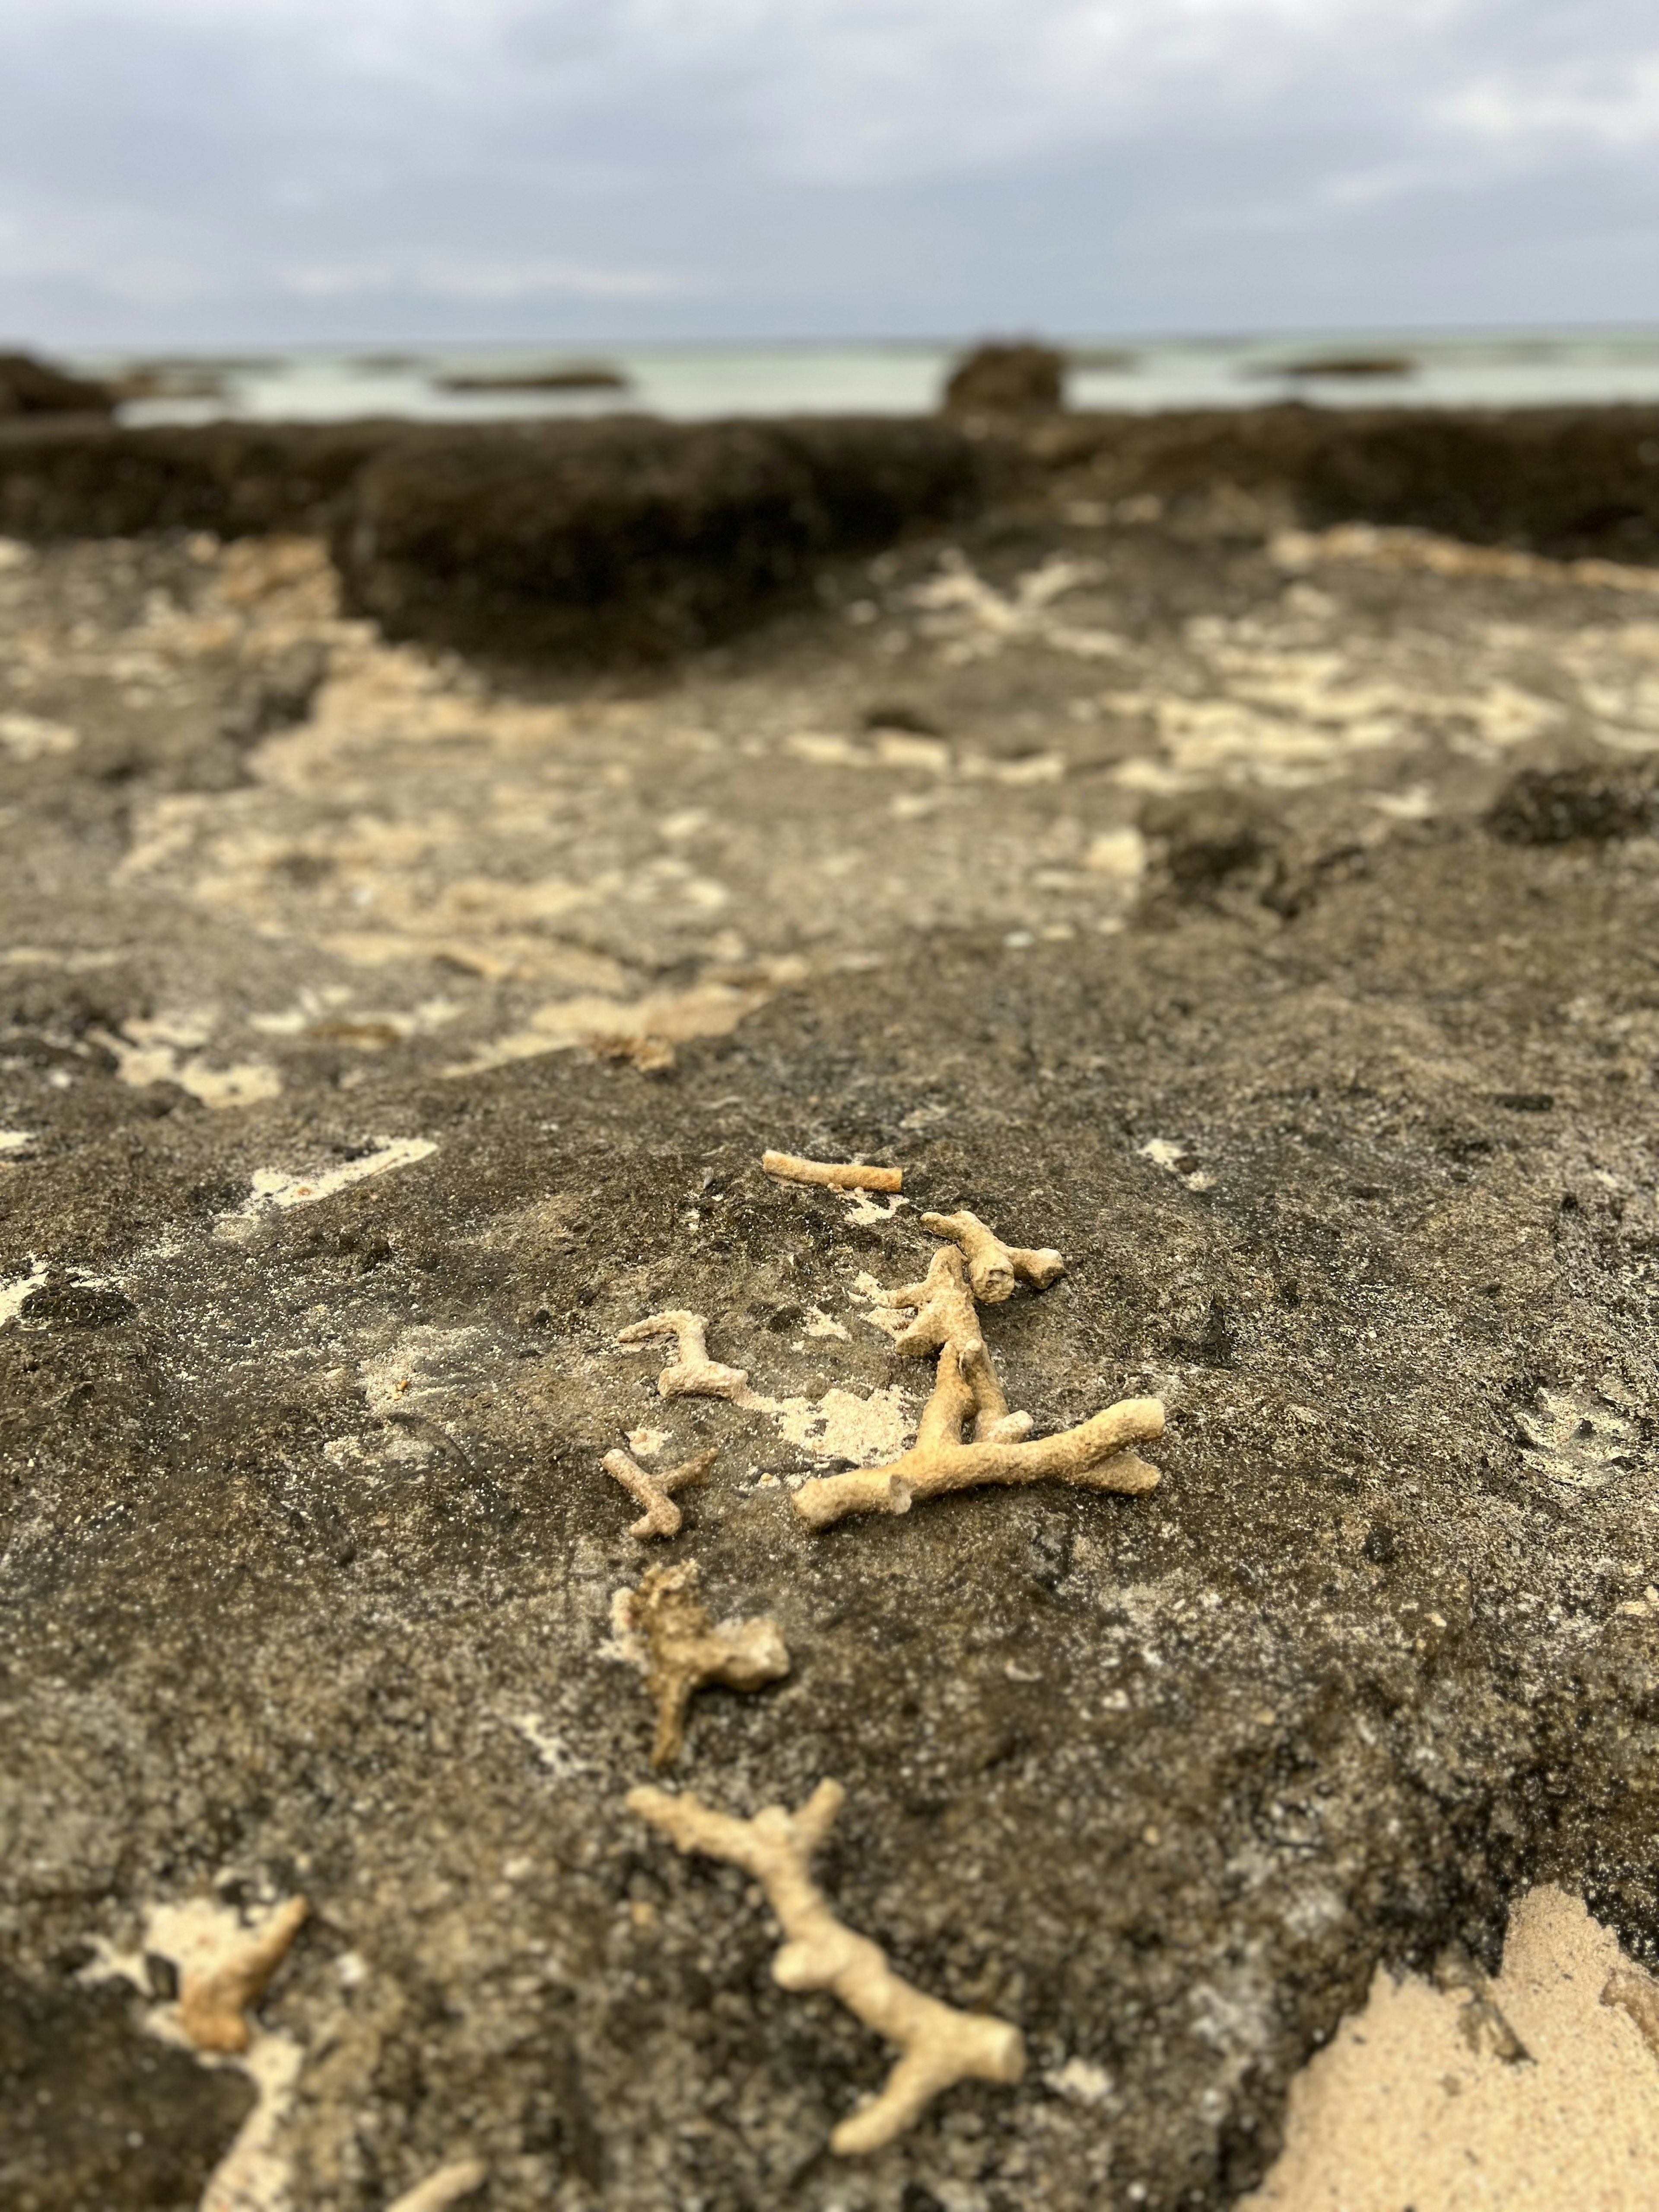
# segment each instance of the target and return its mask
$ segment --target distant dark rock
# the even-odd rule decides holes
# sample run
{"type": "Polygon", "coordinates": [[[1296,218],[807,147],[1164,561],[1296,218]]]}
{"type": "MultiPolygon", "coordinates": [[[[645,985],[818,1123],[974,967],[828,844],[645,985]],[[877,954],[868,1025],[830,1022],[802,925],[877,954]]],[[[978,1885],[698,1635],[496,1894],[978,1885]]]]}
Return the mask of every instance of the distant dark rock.
{"type": "Polygon", "coordinates": [[[1513,844],[1543,846],[1579,842],[1606,842],[1638,836],[1659,835],[1659,781],[1651,770],[1597,766],[1553,771],[1534,769],[1521,772],[1506,786],[1488,813],[1486,823],[1495,836],[1513,844]]]}
{"type": "Polygon", "coordinates": [[[102,384],[70,376],[22,353],[0,354],[0,417],[45,414],[109,413],[114,403],[112,392],[102,384]]]}
{"type": "Polygon", "coordinates": [[[1253,375],[1302,378],[1392,378],[1415,375],[1419,364],[1408,356],[1355,356],[1332,354],[1258,366],[1248,372],[1253,375]]]}
{"type": "Polygon", "coordinates": [[[1059,410],[1064,405],[1065,356],[1057,350],[1030,342],[988,343],[979,348],[956,368],[946,385],[942,411],[957,416],[1001,416],[1045,414],[1059,410]]]}
{"type": "Polygon", "coordinates": [[[956,430],[934,422],[851,418],[679,426],[627,416],[599,421],[434,431],[396,444],[365,467],[333,538],[350,609],[380,620],[389,634],[512,654],[553,653],[586,659],[655,659],[732,635],[769,607],[808,592],[823,560],[884,547],[913,525],[966,517],[982,504],[981,463],[973,446],[956,430]]]}
{"type": "Polygon", "coordinates": [[[597,390],[626,391],[629,380],[619,371],[602,364],[573,364],[566,367],[494,374],[449,375],[434,379],[435,389],[454,393],[527,392],[597,390]]]}

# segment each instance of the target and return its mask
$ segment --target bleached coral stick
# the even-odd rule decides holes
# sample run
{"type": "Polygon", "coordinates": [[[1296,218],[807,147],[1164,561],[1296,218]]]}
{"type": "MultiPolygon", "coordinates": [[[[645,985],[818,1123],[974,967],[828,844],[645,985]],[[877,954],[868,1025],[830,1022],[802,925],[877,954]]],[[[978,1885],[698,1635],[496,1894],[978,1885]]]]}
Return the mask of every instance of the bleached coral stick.
{"type": "Polygon", "coordinates": [[[717,1813],[689,1793],[675,1796],[648,1786],[629,1792],[629,1808],[661,1831],[683,1853],[700,1852],[739,1867],[761,1883],[787,1939],[773,1961],[774,1979],[790,1991],[828,1989],[859,2018],[902,2051],[878,2098],[835,2128],[830,2148],[842,2155],[880,2149],[911,2125],[933,2096],[963,2078],[1015,2083],[1025,2069],[1024,2039],[1018,2027],[989,2015],[963,2014],[919,1991],[894,1972],[878,1946],[840,1923],[810,1873],[811,1858],[828,1833],[845,1799],[841,1784],[825,1779],[797,1814],[772,1805],[748,1820],[717,1813]]]}
{"type": "Polygon", "coordinates": [[[902,1187],[902,1170],[859,1164],[823,1163],[769,1149],[763,1154],[763,1170],[774,1178],[836,1189],[897,1193],[902,1187]]]}

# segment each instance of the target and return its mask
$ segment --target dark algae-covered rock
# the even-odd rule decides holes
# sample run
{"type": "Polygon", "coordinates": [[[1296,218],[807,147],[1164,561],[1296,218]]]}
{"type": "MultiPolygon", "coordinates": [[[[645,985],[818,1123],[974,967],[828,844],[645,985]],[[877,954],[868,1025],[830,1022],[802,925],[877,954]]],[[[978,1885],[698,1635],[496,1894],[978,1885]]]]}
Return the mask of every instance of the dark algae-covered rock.
{"type": "Polygon", "coordinates": [[[830,420],[678,426],[626,416],[583,424],[526,425],[423,437],[388,451],[366,470],[336,531],[336,552],[350,604],[390,631],[473,647],[590,659],[635,654],[658,658],[732,634],[785,597],[809,593],[825,559],[884,547],[911,526],[972,514],[983,497],[975,452],[956,432],[934,423],[830,420]]]}

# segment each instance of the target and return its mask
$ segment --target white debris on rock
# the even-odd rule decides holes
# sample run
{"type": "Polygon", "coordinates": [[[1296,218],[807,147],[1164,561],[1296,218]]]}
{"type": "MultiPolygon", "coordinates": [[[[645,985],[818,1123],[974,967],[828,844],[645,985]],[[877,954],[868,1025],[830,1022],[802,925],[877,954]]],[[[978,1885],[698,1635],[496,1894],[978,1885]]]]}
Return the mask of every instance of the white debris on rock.
{"type": "Polygon", "coordinates": [[[214,1231],[216,1237],[239,1240],[251,1235],[260,1219],[274,1212],[318,1202],[366,1178],[414,1164],[432,1155],[438,1148],[434,1140],[408,1137],[383,1143],[373,1151],[321,1170],[299,1173],[275,1168],[255,1170],[251,1195],[242,1205],[219,1216],[214,1231]]]}

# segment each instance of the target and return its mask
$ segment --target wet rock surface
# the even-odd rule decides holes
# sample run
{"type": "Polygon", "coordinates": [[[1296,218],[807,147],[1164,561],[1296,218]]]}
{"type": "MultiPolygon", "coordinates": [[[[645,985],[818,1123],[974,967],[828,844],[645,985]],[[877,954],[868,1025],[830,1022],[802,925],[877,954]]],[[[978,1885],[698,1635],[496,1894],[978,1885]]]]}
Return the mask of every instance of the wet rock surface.
{"type": "MultiPolygon", "coordinates": [[[[234,2076],[169,2044],[161,1909],[213,1899],[228,1917],[303,1892],[312,1915],[270,1987],[250,2063],[268,2126],[248,2201],[371,2211],[452,2157],[487,2160],[486,2207],[1221,2207],[1255,2182],[1276,2143],[1286,2081],[1386,1963],[1494,1954],[1510,1899],[1539,1878],[1573,1887],[1640,1958],[1654,1958],[1656,1024],[1659,848],[1644,816],[1557,836],[1563,791],[1638,787],[1659,744],[1659,633],[1648,573],[1493,572],[1443,544],[1255,532],[1217,509],[1171,521],[1028,514],[821,572],[820,607],[644,682],[483,666],[384,641],[347,618],[314,541],[171,541],[6,552],[0,731],[0,1452],[6,1521],[3,1918],[9,2017],[47,2022],[30,2064],[72,2066],[83,2041],[167,2069],[173,2179],[132,2203],[186,2203],[239,2121],[234,2076]],[[711,1614],[776,1620],[793,1670],[761,1692],[700,1691],[677,1781],[741,1814],[838,1778],[849,1796],[817,1871],[836,1911],[929,1995],[1018,2023],[1031,2057],[1020,2086],[962,2085],[875,2159],[834,2160],[825,2144],[891,2056],[831,1999],[775,1986],[771,1923],[735,1869],[676,1854],[623,1806],[649,1770],[653,1708],[611,1626],[616,1591],[692,1559],[711,1614]],[[936,1248],[916,1214],[966,1206],[1068,1271],[982,1314],[1010,1402],[1053,1430],[1143,1391],[1169,1406],[1156,1492],[974,1491],[813,1533],[789,1504],[807,1476],[897,1455],[928,1381],[869,1321],[871,1286],[915,1281],[936,1248]],[[761,1404],[659,1396],[657,1357],[615,1339],[664,1308],[691,1308],[761,1404]],[[720,1448],[673,1540],[643,1544],[603,1454],[626,1446],[661,1468],[720,1448]],[[899,1206],[766,1180],[765,1146],[902,1164],[899,1206]],[[656,1079],[609,1048],[620,1036],[674,1048],[656,1079]]],[[[44,2211],[83,2201],[46,2106],[15,2157],[44,2211]]]]}

